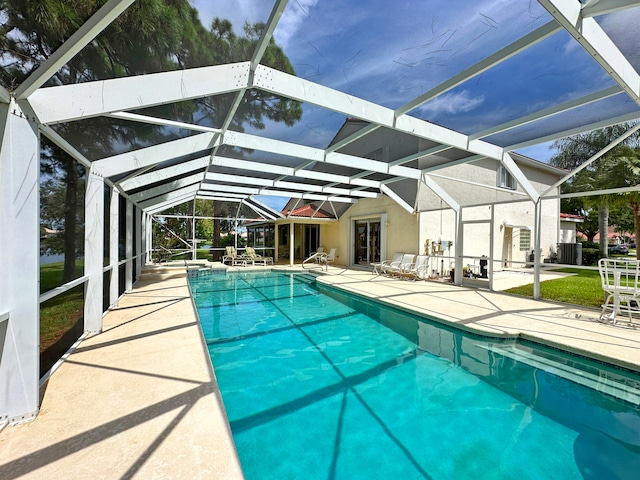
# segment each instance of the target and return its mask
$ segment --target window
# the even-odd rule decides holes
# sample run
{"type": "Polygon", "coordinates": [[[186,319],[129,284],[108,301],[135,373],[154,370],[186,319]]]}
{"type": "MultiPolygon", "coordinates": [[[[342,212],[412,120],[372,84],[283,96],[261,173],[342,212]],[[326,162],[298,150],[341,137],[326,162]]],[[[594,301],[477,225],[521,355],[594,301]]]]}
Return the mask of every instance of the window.
{"type": "Polygon", "coordinates": [[[520,245],[519,250],[522,251],[526,251],[528,252],[531,248],[531,234],[530,230],[526,229],[520,229],[520,245]]]}
{"type": "Polygon", "coordinates": [[[500,164],[497,173],[497,187],[504,188],[512,190],[516,190],[517,184],[514,178],[507,170],[504,165],[500,164]]]}

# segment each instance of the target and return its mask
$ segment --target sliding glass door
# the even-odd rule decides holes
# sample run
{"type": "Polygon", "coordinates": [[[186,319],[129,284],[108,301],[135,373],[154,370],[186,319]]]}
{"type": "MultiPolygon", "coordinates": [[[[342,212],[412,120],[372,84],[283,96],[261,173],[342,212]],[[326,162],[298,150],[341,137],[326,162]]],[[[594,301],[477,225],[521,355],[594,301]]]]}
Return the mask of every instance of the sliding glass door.
{"type": "Polygon", "coordinates": [[[354,221],[354,251],[353,265],[368,265],[380,261],[381,239],[381,223],[380,219],[362,219],[354,221]]]}

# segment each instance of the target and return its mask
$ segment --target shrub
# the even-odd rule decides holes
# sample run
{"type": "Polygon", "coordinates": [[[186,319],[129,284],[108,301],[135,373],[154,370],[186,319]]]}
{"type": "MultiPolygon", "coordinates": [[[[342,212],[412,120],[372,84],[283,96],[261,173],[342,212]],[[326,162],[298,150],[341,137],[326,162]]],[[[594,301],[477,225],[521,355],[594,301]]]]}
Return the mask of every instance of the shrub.
{"type": "Polygon", "coordinates": [[[598,259],[599,261],[600,255],[599,248],[586,248],[585,249],[583,245],[582,254],[582,266],[589,266],[597,264],[598,259]]]}

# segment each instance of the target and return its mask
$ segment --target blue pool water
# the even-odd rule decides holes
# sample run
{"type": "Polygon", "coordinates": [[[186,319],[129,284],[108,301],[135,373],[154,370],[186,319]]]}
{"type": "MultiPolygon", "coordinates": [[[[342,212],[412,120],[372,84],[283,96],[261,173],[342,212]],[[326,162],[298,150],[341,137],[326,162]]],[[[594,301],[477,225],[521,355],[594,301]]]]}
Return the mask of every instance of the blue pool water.
{"type": "Polygon", "coordinates": [[[310,275],[247,271],[239,274],[216,274],[189,279],[246,480],[283,479],[636,479],[640,478],[640,376],[537,345],[484,338],[453,329],[317,284],[310,275]]]}

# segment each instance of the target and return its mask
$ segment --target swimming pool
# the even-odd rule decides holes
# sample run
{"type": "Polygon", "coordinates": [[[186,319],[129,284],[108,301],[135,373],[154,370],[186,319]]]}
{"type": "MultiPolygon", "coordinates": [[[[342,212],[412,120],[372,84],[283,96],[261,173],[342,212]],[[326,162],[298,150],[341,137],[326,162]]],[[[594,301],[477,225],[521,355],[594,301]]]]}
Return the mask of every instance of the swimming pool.
{"type": "Polygon", "coordinates": [[[263,272],[213,274],[189,280],[245,476],[249,479],[466,479],[470,478],[535,479],[636,479],[640,468],[640,376],[535,344],[484,338],[447,327],[316,283],[312,275],[263,272]]]}

